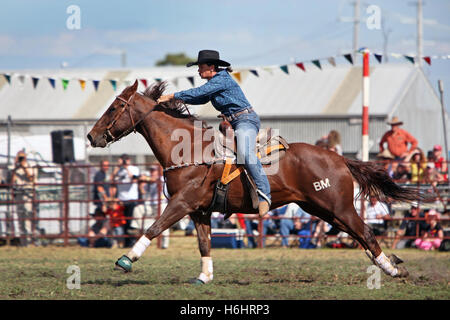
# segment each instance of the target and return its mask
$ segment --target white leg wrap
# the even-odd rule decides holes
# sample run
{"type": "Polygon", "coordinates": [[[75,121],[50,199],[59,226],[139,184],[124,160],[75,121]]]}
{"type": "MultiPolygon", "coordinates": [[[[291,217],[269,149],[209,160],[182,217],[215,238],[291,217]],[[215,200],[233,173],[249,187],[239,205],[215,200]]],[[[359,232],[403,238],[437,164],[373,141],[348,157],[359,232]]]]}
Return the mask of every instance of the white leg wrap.
{"type": "Polygon", "coordinates": [[[375,260],[379,267],[387,274],[393,276],[397,275],[398,271],[398,269],[393,266],[390,261],[385,255],[383,252],[379,255],[379,256],[375,258],[375,260]]]}
{"type": "Polygon", "coordinates": [[[213,280],[213,263],[211,257],[202,257],[201,259],[201,263],[202,271],[198,278],[199,279],[206,283],[212,280],[213,280]]]}
{"type": "Polygon", "coordinates": [[[129,253],[128,256],[132,261],[134,261],[138,259],[142,256],[144,252],[150,244],[151,242],[144,234],[135,244],[129,253]]]}

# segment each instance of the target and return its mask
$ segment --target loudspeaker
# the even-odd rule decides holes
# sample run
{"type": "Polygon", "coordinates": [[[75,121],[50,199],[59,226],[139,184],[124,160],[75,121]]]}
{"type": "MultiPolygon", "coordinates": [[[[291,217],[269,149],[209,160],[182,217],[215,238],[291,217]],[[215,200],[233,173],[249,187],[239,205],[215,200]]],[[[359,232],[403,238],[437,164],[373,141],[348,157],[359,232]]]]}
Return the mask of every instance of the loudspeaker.
{"type": "Polygon", "coordinates": [[[63,164],[67,162],[75,162],[74,154],[73,131],[71,130],[59,130],[51,132],[52,146],[52,154],[54,163],[63,164]]]}

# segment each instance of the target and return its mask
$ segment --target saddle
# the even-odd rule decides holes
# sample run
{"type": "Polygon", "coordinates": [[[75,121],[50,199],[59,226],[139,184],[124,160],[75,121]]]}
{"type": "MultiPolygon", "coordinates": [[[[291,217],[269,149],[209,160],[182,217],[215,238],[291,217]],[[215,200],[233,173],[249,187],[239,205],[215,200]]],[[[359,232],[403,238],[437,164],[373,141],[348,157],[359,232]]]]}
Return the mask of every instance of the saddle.
{"type": "MultiPolygon", "coordinates": [[[[258,208],[259,203],[256,185],[251,177],[247,172],[243,166],[238,166],[235,170],[230,173],[233,164],[236,164],[237,155],[236,150],[236,141],[233,130],[227,121],[224,118],[219,127],[220,131],[215,130],[214,141],[214,156],[217,160],[219,158],[225,160],[225,164],[221,179],[217,181],[213,198],[208,211],[227,212],[227,196],[229,187],[229,183],[237,177],[243,172],[245,174],[247,185],[252,201],[252,205],[254,209],[258,208]]],[[[289,147],[288,143],[271,128],[266,128],[260,130],[256,138],[256,149],[255,151],[262,165],[267,165],[278,162],[284,156],[286,151],[289,147]]],[[[229,217],[232,214],[226,214],[225,219],[229,217]]]]}
{"type": "MultiPolygon", "coordinates": [[[[276,131],[271,128],[265,128],[260,130],[256,138],[256,148],[255,152],[260,160],[261,164],[266,165],[279,161],[284,155],[289,146],[285,139],[278,135],[276,135],[276,131]]],[[[230,158],[237,159],[236,146],[236,139],[232,129],[227,128],[225,132],[219,131],[215,131],[214,144],[214,154],[216,158],[230,158]]]]}

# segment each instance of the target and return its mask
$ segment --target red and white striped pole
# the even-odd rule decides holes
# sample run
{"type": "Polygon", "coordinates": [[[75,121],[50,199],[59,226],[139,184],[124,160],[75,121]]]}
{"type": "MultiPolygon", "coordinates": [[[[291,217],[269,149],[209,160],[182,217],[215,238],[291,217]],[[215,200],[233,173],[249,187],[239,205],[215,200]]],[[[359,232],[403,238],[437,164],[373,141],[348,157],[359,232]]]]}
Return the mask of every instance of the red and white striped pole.
{"type": "Polygon", "coordinates": [[[370,82],[369,78],[370,74],[369,59],[370,52],[367,48],[362,51],[363,55],[363,82],[362,91],[363,89],[362,98],[363,102],[362,119],[362,161],[369,161],[369,109],[370,87],[370,82]]]}

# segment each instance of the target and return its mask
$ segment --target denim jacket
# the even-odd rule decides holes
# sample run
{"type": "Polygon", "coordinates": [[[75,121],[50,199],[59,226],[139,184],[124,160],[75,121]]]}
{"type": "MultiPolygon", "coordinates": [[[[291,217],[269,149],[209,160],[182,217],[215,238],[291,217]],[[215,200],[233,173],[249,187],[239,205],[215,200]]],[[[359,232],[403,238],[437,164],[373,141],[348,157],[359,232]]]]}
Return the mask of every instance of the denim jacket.
{"type": "Polygon", "coordinates": [[[218,111],[227,116],[251,107],[251,106],[238,84],[234,80],[226,70],[221,70],[205,84],[199,87],[177,92],[173,95],[175,99],[179,99],[188,104],[197,105],[204,104],[210,101],[212,104],[218,111]]]}

